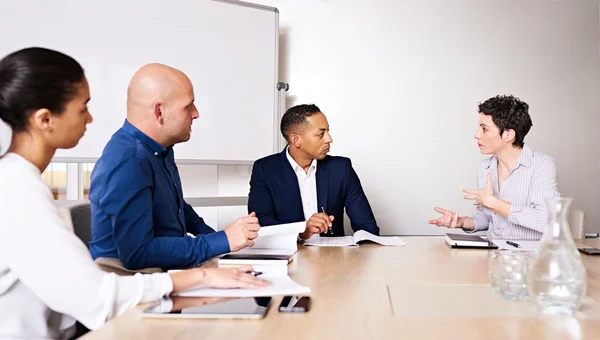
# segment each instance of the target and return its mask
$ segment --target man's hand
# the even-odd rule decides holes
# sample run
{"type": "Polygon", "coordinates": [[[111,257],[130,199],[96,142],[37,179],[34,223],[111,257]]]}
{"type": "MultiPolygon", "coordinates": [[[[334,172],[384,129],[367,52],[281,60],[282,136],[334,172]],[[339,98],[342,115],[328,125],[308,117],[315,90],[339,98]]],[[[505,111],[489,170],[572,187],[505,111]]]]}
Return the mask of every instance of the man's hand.
{"type": "Polygon", "coordinates": [[[247,216],[238,218],[223,230],[228,238],[231,253],[247,247],[251,247],[255,244],[253,240],[257,238],[260,227],[258,223],[258,218],[256,218],[256,214],[253,212],[247,216]]]}
{"type": "Polygon", "coordinates": [[[332,221],[334,220],[334,216],[329,216],[324,213],[314,213],[306,223],[306,227],[304,232],[299,234],[300,238],[305,239],[309,239],[312,235],[327,232],[332,225],[332,221]]]}

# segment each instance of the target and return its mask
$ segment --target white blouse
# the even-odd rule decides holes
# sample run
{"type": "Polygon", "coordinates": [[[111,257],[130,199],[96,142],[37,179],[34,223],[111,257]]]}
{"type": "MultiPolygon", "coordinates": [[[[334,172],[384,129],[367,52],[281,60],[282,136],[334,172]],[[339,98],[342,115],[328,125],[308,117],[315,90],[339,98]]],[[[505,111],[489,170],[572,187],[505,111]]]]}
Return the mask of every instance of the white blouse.
{"type": "Polygon", "coordinates": [[[92,330],[100,327],[109,319],[121,314],[138,303],[156,300],[171,293],[173,284],[168,274],[162,273],[124,277],[102,271],[95,265],[87,248],[63,223],[53,202],[52,194],[42,179],[39,169],[17,154],[9,153],[0,158],[0,338],[66,338],[73,335],[75,319],[92,330]]]}

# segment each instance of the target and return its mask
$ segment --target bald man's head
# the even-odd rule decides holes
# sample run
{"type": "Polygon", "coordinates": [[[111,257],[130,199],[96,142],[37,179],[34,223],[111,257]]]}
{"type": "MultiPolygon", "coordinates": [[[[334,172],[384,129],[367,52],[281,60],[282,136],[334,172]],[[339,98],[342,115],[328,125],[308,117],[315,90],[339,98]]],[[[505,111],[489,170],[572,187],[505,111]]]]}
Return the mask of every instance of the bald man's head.
{"type": "Polygon", "coordinates": [[[139,69],[132,78],[128,87],[127,100],[127,118],[129,122],[164,146],[168,146],[189,140],[191,133],[192,121],[198,117],[198,112],[194,104],[194,96],[193,87],[188,77],[182,72],[174,68],[160,64],[148,64],[139,69]]]}

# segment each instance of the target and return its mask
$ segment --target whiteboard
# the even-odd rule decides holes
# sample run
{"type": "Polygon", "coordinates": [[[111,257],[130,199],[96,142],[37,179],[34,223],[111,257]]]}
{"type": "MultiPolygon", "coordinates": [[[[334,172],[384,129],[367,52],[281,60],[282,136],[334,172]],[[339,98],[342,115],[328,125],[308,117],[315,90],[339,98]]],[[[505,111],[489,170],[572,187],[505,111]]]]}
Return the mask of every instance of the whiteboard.
{"type": "Polygon", "coordinates": [[[0,52],[2,56],[19,49],[32,46],[39,46],[58,50],[74,57],[82,64],[90,84],[91,100],[89,107],[94,119],[78,146],[69,150],[58,150],[55,159],[97,159],[113,133],[121,127],[126,116],[126,91],[130,78],[138,68],[148,63],[158,62],[180,69],[189,76],[194,86],[197,106],[201,117],[194,121],[191,140],[175,146],[176,159],[184,161],[235,162],[253,161],[275,151],[277,144],[277,95],[276,86],[278,75],[278,12],[275,8],[236,2],[201,0],[126,0],[81,1],[77,0],[11,0],[2,2],[2,17],[0,31],[4,32],[0,52]]]}

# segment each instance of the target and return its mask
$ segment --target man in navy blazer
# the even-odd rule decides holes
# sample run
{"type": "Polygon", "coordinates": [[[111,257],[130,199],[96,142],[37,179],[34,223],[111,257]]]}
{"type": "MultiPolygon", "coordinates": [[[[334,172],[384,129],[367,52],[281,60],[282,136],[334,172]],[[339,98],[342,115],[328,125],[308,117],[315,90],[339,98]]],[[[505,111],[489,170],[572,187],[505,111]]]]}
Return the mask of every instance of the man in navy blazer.
{"type": "Polygon", "coordinates": [[[344,207],[349,217],[353,231],[364,230],[379,236],[379,229],[366,196],[363,191],[359,178],[353,168],[349,158],[326,155],[333,141],[329,133],[329,125],[325,116],[316,105],[299,105],[289,109],[282,118],[281,131],[289,145],[280,153],[257,160],[254,164],[251,177],[248,210],[255,212],[261,226],[306,221],[306,230],[298,235],[302,239],[307,239],[316,234],[323,236],[344,236],[343,218],[344,207]]]}

